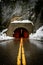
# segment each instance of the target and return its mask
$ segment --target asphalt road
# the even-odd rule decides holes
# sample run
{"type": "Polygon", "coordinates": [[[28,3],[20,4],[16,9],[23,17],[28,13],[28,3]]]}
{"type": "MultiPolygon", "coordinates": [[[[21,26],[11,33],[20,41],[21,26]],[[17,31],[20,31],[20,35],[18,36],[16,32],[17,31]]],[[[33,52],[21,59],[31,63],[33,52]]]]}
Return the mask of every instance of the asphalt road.
{"type": "MultiPolygon", "coordinates": [[[[24,39],[23,44],[25,54],[26,60],[26,65],[43,65],[43,41],[39,41],[33,40],[24,39]]],[[[15,39],[15,40],[4,41],[0,42],[0,65],[17,65],[17,57],[19,49],[20,41],[19,39],[15,39]]]]}

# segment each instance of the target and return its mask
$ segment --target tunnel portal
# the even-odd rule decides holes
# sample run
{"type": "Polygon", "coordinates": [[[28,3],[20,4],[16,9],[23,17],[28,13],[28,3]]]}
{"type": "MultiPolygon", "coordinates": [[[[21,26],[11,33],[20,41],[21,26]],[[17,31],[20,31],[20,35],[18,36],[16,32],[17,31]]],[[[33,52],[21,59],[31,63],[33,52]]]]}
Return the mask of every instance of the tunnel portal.
{"type": "Polygon", "coordinates": [[[18,38],[22,38],[20,37],[24,38],[28,38],[29,36],[29,31],[28,33],[27,29],[20,27],[22,28],[18,28],[14,30],[13,37],[18,38]]]}

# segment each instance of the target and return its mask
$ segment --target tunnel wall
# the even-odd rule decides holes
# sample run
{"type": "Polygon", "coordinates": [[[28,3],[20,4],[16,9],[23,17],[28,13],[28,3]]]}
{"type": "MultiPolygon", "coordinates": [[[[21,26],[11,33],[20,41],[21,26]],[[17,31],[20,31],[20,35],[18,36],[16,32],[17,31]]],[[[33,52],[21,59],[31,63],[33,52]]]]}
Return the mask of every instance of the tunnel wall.
{"type": "Polygon", "coordinates": [[[8,26],[8,31],[5,33],[9,36],[13,36],[14,31],[16,28],[20,28],[21,27],[26,29],[27,31],[28,29],[29,34],[33,32],[33,25],[30,23],[10,23],[9,28],[8,26]]]}

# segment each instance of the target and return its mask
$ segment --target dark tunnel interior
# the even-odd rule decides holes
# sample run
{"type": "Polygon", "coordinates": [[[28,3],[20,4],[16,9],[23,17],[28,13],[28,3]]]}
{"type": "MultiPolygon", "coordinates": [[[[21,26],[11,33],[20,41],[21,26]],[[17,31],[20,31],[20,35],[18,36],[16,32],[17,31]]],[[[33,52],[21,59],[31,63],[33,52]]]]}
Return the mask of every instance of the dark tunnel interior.
{"type": "Polygon", "coordinates": [[[28,38],[29,37],[29,33],[27,29],[20,27],[22,28],[18,28],[14,30],[13,37],[18,38],[22,38],[20,37],[24,38],[28,38]]]}

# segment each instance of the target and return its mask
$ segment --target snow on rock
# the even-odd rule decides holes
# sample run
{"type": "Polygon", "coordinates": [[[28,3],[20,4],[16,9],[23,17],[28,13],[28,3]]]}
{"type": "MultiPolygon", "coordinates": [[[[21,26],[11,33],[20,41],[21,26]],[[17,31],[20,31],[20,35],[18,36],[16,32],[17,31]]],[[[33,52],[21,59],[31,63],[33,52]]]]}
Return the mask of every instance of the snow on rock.
{"type": "Polygon", "coordinates": [[[41,40],[43,40],[43,26],[42,26],[35,32],[37,33],[31,33],[29,37],[29,39],[41,40]]]}
{"type": "Polygon", "coordinates": [[[9,29],[5,29],[1,32],[3,33],[7,31],[9,29]]]}
{"type": "Polygon", "coordinates": [[[4,29],[4,30],[1,31],[3,32],[0,32],[0,35],[6,32],[8,29],[4,29]]]}
{"type": "Polygon", "coordinates": [[[18,21],[17,20],[10,23],[32,23],[30,24],[34,25],[30,20],[26,20],[18,21]]]}

